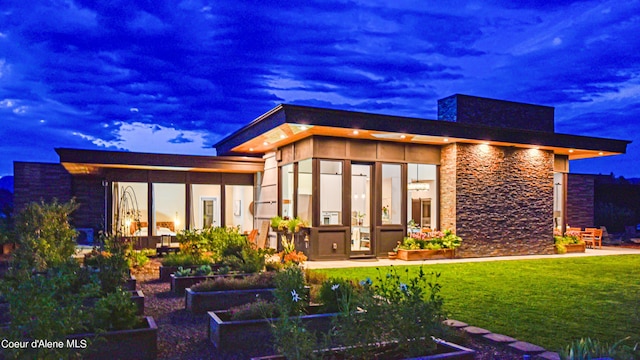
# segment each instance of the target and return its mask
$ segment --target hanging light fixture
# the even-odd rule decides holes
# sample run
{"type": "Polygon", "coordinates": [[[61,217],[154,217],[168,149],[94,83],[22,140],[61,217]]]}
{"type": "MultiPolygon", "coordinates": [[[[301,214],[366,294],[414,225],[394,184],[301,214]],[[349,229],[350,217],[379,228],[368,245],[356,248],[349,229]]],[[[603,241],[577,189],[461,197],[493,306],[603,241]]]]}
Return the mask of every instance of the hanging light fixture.
{"type": "Polygon", "coordinates": [[[430,184],[426,182],[426,180],[422,183],[419,179],[419,166],[420,165],[416,164],[416,180],[408,184],[408,190],[423,191],[429,191],[430,189],[430,184]]]}

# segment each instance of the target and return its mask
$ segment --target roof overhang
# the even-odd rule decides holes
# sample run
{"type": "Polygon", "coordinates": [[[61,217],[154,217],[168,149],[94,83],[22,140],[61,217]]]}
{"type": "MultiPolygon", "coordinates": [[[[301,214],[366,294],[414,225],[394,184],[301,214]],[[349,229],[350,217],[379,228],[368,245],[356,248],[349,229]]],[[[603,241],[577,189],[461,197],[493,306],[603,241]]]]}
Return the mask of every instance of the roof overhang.
{"type": "Polygon", "coordinates": [[[279,105],[214,145],[218,154],[228,155],[237,154],[256,156],[310,136],[325,136],[436,145],[451,143],[487,144],[548,150],[560,155],[566,155],[571,160],[598,157],[625,153],[629,141],[564,134],[473,125],[440,120],[432,120],[329,109],[292,105],[279,105]]]}
{"type": "Polygon", "coordinates": [[[201,156],[166,154],[113,151],[87,150],[63,148],[56,148],[61,163],[71,175],[100,175],[104,169],[124,169],[202,172],[249,173],[256,173],[264,170],[264,160],[260,158],[241,156],[201,156]]]}

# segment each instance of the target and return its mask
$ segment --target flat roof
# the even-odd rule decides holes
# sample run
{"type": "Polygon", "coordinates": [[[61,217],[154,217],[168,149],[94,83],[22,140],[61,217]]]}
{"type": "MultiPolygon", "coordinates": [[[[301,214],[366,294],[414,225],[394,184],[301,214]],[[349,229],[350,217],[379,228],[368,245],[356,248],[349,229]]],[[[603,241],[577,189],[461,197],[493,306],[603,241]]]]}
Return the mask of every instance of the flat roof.
{"type": "Polygon", "coordinates": [[[295,105],[281,104],[213,145],[219,155],[239,155],[256,156],[310,136],[328,136],[420,144],[441,145],[453,143],[485,143],[501,146],[511,146],[552,150],[555,154],[566,155],[571,160],[626,153],[627,146],[631,141],[546,132],[495,127],[441,120],[436,120],[340,110],[295,105]]]}
{"type": "Polygon", "coordinates": [[[56,148],[61,163],[69,173],[76,175],[95,175],[100,173],[102,169],[130,169],[205,172],[248,173],[255,173],[264,170],[264,160],[260,158],[241,156],[206,156],[148,153],[117,151],[89,150],[65,148],[56,148]]]}

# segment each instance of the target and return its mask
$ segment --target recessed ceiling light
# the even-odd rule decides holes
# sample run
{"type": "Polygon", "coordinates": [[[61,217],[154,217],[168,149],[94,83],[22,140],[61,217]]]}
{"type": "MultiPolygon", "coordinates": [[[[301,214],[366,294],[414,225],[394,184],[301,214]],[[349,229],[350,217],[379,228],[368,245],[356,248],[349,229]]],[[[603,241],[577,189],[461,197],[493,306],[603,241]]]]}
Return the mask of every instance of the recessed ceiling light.
{"type": "Polygon", "coordinates": [[[358,130],[354,130],[353,133],[353,135],[358,135],[359,133],[359,131],[358,130]]]}
{"type": "Polygon", "coordinates": [[[264,144],[263,145],[267,146],[268,145],[270,144],[266,141],[262,143],[264,144]]]}
{"type": "Polygon", "coordinates": [[[449,139],[448,138],[444,138],[443,141],[445,142],[449,142],[449,139]]]}
{"type": "Polygon", "coordinates": [[[400,137],[401,139],[405,139],[406,137],[406,135],[401,135],[400,137]]]}
{"type": "Polygon", "coordinates": [[[573,153],[574,151],[574,149],[569,149],[569,153],[573,153]]]}
{"type": "Polygon", "coordinates": [[[307,130],[308,129],[307,126],[302,126],[299,128],[303,131],[307,130]]]}
{"type": "Polygon", "coordinates": [[[490,142],[484,142],[481,144],[486,145],[490,145],[490,142]]]}
{"type": "Polygon", "coordinates": [[[286,137],[286,135],[282,134],[280,136],[281,139],[285,139],[286,137]]]}
{"type": "Polygon", "coordinates": [[[604,153],[603,152],[599,152],[599,155],[603,155],[604,153]]]}
{"type": "Polygon", "coordinates": [[[251,152],[255,150],[252,148],[250,148],[249,151],[251,151],[251,152]]]}

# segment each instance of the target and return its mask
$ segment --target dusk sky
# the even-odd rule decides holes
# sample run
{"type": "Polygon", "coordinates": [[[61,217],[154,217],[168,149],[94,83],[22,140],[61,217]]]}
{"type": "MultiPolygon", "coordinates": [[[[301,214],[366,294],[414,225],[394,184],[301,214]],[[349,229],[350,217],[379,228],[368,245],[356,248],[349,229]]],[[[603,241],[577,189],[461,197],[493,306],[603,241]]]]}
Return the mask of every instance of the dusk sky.
{"type": "Polygon", "coordinates": [[[435,119],[437,99],[458,93],[555,107],[556,132],[633,141],[626,155],[571,162],[571,172],[640,176],[640,0],[614,1],[493,1],[428,1],[410,0],[380,1],[185,1],[3,0],[0,15],[0,176],[13,173],[13,161],[59,162],[55,147],[203,155],[214,155],[212,144],[280,103],[298,104],[435,119]]]}

